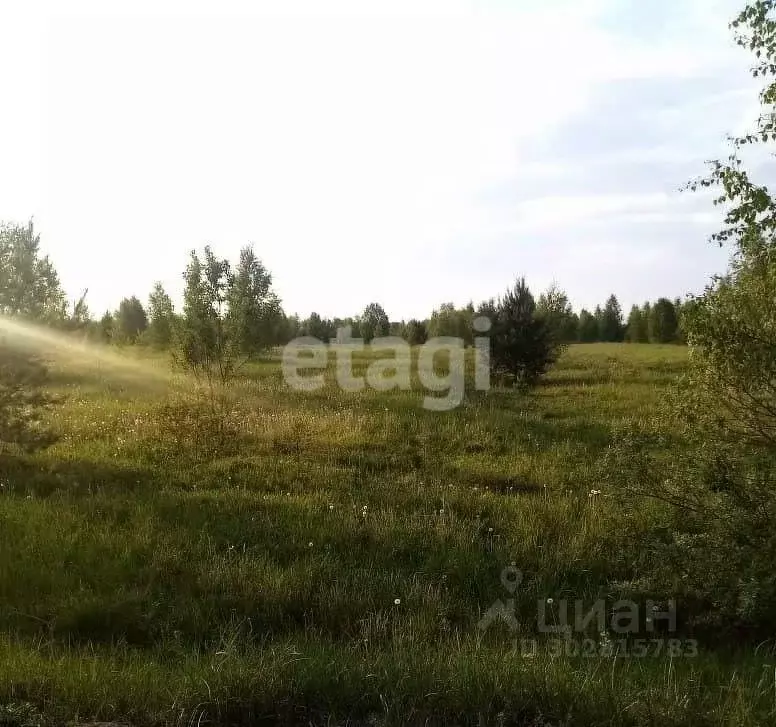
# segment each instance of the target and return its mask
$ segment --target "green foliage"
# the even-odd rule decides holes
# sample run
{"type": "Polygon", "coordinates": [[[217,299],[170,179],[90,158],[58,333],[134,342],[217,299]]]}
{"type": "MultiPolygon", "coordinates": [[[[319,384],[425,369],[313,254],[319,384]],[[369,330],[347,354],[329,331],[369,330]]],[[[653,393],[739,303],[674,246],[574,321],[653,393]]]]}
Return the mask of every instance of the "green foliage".
{"type": "Polygon", "coordinates": [[[645,324],[646,328],[647,342],[649,342],[649,321],[651,316],[652,304],[647,300],[642,307],[642,318],[645,324]]]}
{"type": "Polygon", "coordinates": [[[25,227],[20,225],[4,224],[0,225],[0,313],[8,315],[18,315],[35,320],[50,322],[55,322],[63,317],[65,298],[55,268],[47,256],[40,256],[40,236],[35,233],[32,221],[25,227]]]}
{"type": "Polygon", "coordinates": [[[115,321],[113,315],[110,311],[106,311],[103,315],[98,323],[97,330],[97,336],[98,340],[104,343],[110,343],[113,337],[115,321]]]}
{"type": "Polygon", "coordinates": [[[704,506],[697,530],[719,550],[732,553],[726,568],[715,563],[708,547],[698,552],[707,571],[728,573],[734,587],[721,590],[716,602],[736,601],[727,607],[747,623],[769,627],[776,616],[776,585],[771,566],[776,555],[776,500],[773,475],[776,456],[776,203],[764,185],[754,183],[738,154],[744,145],[761,144],[772,150],[776,135],[776,3],[771,0],[759,0],[746,6],[732,24],[738,44],[754,52],[757,61],[752,74],[766,82],[760,96],[762,111],[754,132],[731,140],[733,149],[727,161],[712,162],[710,176],[691,184],[691,188],[715,187],[720,191],[715,203],[725,205],[724,227],[711,239],[735,244],[729,273],[714,280],[703,295],[682,310],[682,325],[694,353],[682,410],[688,414],[696,436],[710,448],[702,462],[713,469],[713,476],[683,483],[697,491],[696,497],[704,506]]]}
{"type": "Polygon", "coordinates": [[[591,343],[599,340],[599,326],[595,315],[583,308],[579,316],[578,333],[578,340],[583,343],[591,343]]]}
{"type": "Polygon", "coordinates": [[[683,301],[679,301],[675,306],[677,311],[678,328],[677,331],[677,341],[683,344],[687,344],[687,329],[689,321],[695,310],[697,303],[695,298],[691,297],[683,301]]]}
{"type": "Polygon", "coordinates": [[[659,343],[668,343],[677,341],[679,334],[679,326],[677,310],[674,304],[668,298],[660,298],[651,307],[648,320],[648,334],[650,342],[659,343]]]}
{"type": "Polygon", "coordinates": [[[773,461],[750,452],[745,455],[739,446],[713,428],[705,428],[696,421],[684,427],[686,450],[658,459],[657,448],[669,446],[666,437],[646,436],[626,426],[615,435],[616,446],[609,449],[600,466],[602,486],[630,510],[639,498],[646,498],[660,505],[655,527],[624,555],[639,562],[639,579],[620,585],[631,598],[675,599],[680,605],[684,629],[714,634],[717,639],[732,632],[747,633],[756,638],[769,636],[776,613],[776,577],[772,565],[776,556],[776,480],[773,461]]]}
{"type": "Polygon", "coordinates": [[[228,275],[226,294],[227,311],[224,323],[225,335],[238,354],[249,358],[265,351],[280,341],[283,316],[279,298],[272,290],[272,276],[250,246],[241,250],[238,264],[234,272],[228,275]]]}
{"type": "Polygon", "coordinates": [[[225,305],[229,280],[230,266],[228,261],[217,258],[210,247],[206,245],[202,260],[193,250],[184,275],[185,283],[182,320],[178,333],[178,347],[173,356],[178,363],[212,385],[215,378],[223,384],[232,376],[235,364],[235,350],[228,339],[224,324],[225,305]]]}
{"type": "Polygon", "coordinates": [[[712,238],[721,244],[726,241],[734,242],[734,255],[729,273],[716,279],[683,315],[683,328],[695,351],[694,379],[699,396],[699,409],[711,401],[716,402],[728,425],[745,442],[757,442],[773,453],[776,440],[776,292],[776,201],[765,187],[752,181],[737,153],[746,145],[761,144],[771,150],[776,139],[776,1],[760,0],[747,5],[732,24],[738,44],[754,52],[756,59],[753,76],[765,80],[760,97],[762,109],[755,131],[732,140],[733,150],[727,162],[712,162],[710,175],[691,184],[690,188],[715,187],[720,191],[716,203],[725,205],[724,227],[712,238]]]}
{"type": "Polygon", "coordinates": [[[146,313],[140,301],[135,295],[131,297],[122,299],[114,318],[113,337],[116,342],[123,343],[136,344],[148,325],[148,321],[146,313]]]}
{"type": "Polygon", "coordinates": [[[31,355],[14,347],[3,341],[0,345],[0,451],[10,448],[30,452],[49,445],[53,440],[52,433],[45,428],[42,416],[50,401],[42,389],[47,377],[47,369],[31,355]]]}
{"type": "Polygon", "coordinates": [[[694,351],[693,386],[698,393],[698,407],[704,408],[713,401],[722,418],[722,423],[744,441],[765,446],[776,455],[776,306],[776,262],[753,261],[745,264],[737,264],[727,276],[715,282],[687,316],[687,331],[694,351]]]}
{"type": "Polygon", "coordinates": [[[550,323],[546,318],[537,314],[535,301],[524,279],[520,278],[498,301],[493,326],[490,332],[490,352],[492,369],[497,376],[511,378],[518,386],[527,387],[535,385],[557,359],[562,350],[562,345],[556,338],[550,323]]]}
{"type": "Polygon", "coordinates": [[[86,297],[89,290],[85,290],[79,298],[73,301],[71,306],[63,305],[62,315],[61,319],[53,322],[56,328],[72,333],[82,332],[89,336],[92,331],[92,322],[88,306],[86,302],[86,297]]]}
{"type": "MultiPolygon", "coordinates": [[[[310,316],[302,322],[299,332],[299,336],[308,336],[316,338],[321,341],[328,342],[336,336],[336,328],[334,323],[327,319],[323,320],[317,312],[312,312],[310,316]]],[[[353,333],[354,338],[356,333],[353,333]]]]}
{"type": "MultiPolygon", "coordinates": [[[[614,600],[634,590],[645,571],[644,547],[656,549],[666,521],[641,500],[616,498],[595,467],[608,448],[617,423],[629,422],[669,459],[685,446],[669,419],[653,418],[659,400],[686,365],[688,351],[678,346],[599,344],[569,348],[530,398],[495,390],[441,416],[421,409],[422,391],[343,393],[336,385],[332,361],[321,392],[294,392],[278,386],[278,359],[249,361],[230,383],[238,403],[219,419],[195,396],[170,397],[168,388],[112,381],[108,370],[95,382],[90,366],[53,362],[50,386],[67,395],[56,421],[63,437],[55,446],[3,471],[7,486],[0,489],[0,704],[36,703],[50,725],[102,722],[136,724],[292,722],[303,712],[313,724],[365,723],[375,714],[386,724],[613,724],[613,712],[631,726],[745,727],[771,723],[773,704],[772,650],[712,633],[695,658],[589,656],[553,655],[537,628],[537,600],[566,598],[591,603],[601,595],[614,600]],[[522,631],[477,630],[478,619],[497,600],[514,599],[522,631]],[[513,595],[501,586],[500,570],[514,560],[527,576],[513,595]],[[526,659],[514,639],[539,637],[537,656],[526,659]],[[626,529],[625,506],[636,510],[626,529]]],[[[159,363],[153,351],[115,354],[159,363]]],[[[371,360],[367,350],[356,357],[359,370],[371,360]]]]}
{"type": "MultiPolygon", "coordinates": [[[[485,318],[492,323],[496,320],[497,314],[497,303],[496,299],[493,298],[483,301],[478,305],[473,318],[485,318]]],[[[478,331],[477,335],[481,335],[478,331]]]]}
{"type": "Polygon", "coordinates": [[[423,322],[416,319],[412,319],[405,324],[402,336],[410,345],[419,345],[425,343],[428,337],[426,325],[423,322]]]}
{"type": "Polygon", "coordinates": [[[347,327],[349,326],[351,330],[351,336],[354,338],[362,338],[362,323],[359,317],[350,317],[343,319],[336,319],[333,321],[332,328],[336,335],[337,328],[347,327]]]}
{"type": "Polygon", "coordinates": [[[168,348],[172,343],[174,336],[176,320],[172,301],[160,282],[156,282],[149,297],[148,310],[148,326],[144,338],[153,346],[161,348],[168,348]]]}
{"type": "Polygon", "coordinates": [[[216,381],[224,384],[232,377],[238,367],[281,340],[283,333],[284,318],[279,300],[271,288],[271,276],[250,247],[242,248],[237,268],[233,271],[229,260],[216,257],[210,246],[205,246],[202,259],[192,250],[189,264],[184,274],[185,281],[183,311],[178,327],[178,344],[174,359],[211,385],[216,381]]]}
{"type": "Polygon", "coordinates": [[[453,303],[443,303],[438,309],[433,311],[427,325],[428,338],[441,337],[455,337],[463,340],[465,345],[470,345],[473,341],[472,321],[475,316],[472,302],[462,309],[457,309],[453,303]]]}
{"type": "Polygon", "coordinates": [[[776,202],[765,185],[754,182],[738,154],[744,147],[759,144],[766,146],[776,141],[776,0],[758,0],[747,4],[731,24],[738,44],[755,55],[755,64],[752,71],[754,78],[762,79],[763,87],[760,93],[761,113],[752,132],[731,139],[732,151],[727,160],[711,162],[711,174],[688,184],[692,191],[701,187],[715,187],[720,192],[714,203],[725,207],[724,227],[711,238],[720,244],[730,241],[735,243],[737,254],[748,260],[769,255],[776,229],[776,202]]]}
{"type": "Polygon", "coordinates": [[[597,307],[596,316],[599,326],[599,340],[606,342],[618,342],[623,340],[624,330],[622,311],[618,301],[615,295],[611,295],[607,300],[603,310],[597,307]]]}
{"type": "Polygon", "coordinates": [[[192,462],[206,462],[214,458],[236,454],[244,443],[235,414],[235,403],[223,392],[219,392],[209,399],[194,396],[180,397],[164,403],[155,411],[144,441],[145,455],[151,459],[163,464],[183,452],[187,452],[192,462]]]}
{"type": "Polygon", "coordinates": [[[300,335],[301,325],[298,315],[294,314],[289,316],[283,315],[279,328],[279,343],[282,345],[286,344],[300,335]]]}
{"type": "Polygon", "coordinates": [[[550,327],[555,337],[559,342],[568,343],[576,341],[578,337],[578,330],[579,320],[574,314],[567,294],[554,283],[545,292],[540,295],[537,305],[537,314],[545,319],[550,327]]]}
{"type": "Polygon", "coordinates": [[[0,727],[41,727],[45,724],[43,716],[35,706],[27,702],[21,703],[0,704],[0,727]]]}
{"type": "Polygon", "coordinates": [[[685,333],[692,350],[691,365],[672,402],[688,448],[678,456],[660,456],[666,440],[652,441],[625,433],[611,450],[602,473],[611,488],[657,500],[664,508],[664,525],[637,548],[642,574],[633,589],[681,599],[690,622],[697,628],[732,629],[770,637],[776,614],[776,576],[772,570],[776,553],[776,293],[776,203],[765,186],[754,184],[737,153],[745,145],[775,141],[776,63],[776,1],[762,0],[749,4],[733,23],[740,44],[756,52],[755,77],[767,78],[761,98],[763,109],[756,132],[732,140],[733,152],[727,161],[712,163],[710,176],[692,183],[689,188],[718,187],[717,204],[725,204],[724,227],[711,239],[735,245],[729,273],[712,280],[704,295],[681,306],[682,334],[678,333],[676,303],[661,298],[650,310],[650,338],[668,342],[685,333]]]}
{"type": "Polygon", "coordinates": [[[642,309],[635,305],[631,309],[626,326],[625,340],[631,343],[645,343],[649,341],[648,332],[648,325],[642,309]]]}
{"type": "Polygon", "coordinates": [[[372,302],[366,307],[360,319],[360,333],[365,342],[368,343],[375,338],[388,336],[390,332],[390,321],[385,311],[380,304],[372,302]]]}

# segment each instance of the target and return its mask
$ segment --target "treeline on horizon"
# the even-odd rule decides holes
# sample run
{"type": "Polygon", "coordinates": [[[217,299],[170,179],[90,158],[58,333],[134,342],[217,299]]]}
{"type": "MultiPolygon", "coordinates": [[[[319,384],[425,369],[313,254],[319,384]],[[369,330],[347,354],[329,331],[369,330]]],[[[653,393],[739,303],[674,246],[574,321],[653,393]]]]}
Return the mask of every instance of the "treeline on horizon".
{"type": "MultiPolygon", "coordinates": [[[[49,258],[40,254],[40,239],[30,222],[25,226],[10,224],[0,226],[0,312],[47,323],[63,330],[80,331],[88,340],[123,345],[147,345],[163,348],[171,346],[189,305],[185,290],[182,310],[178,311],[161,283],[155,283],[145,305],[138,296],[124,297],[115,310],[107,310],[98,320],[92,317],[84,293],[79,300],[68,303],[55,268],[49,258]]],[[[392,321],[382,305],[376,302],[369,303],[361,314],[342,318],[323,318],[315,312],[305,319],[284,313],[280,300],[272,289],[272,276],[250,247],[243,248],[237,266],[217,258],[208,246],[202,259],[193,251],[183,276],[189,289],[192,265],[197,265],[204,288],[218,276],[228,279],[223,296],[212,296],[218,308],[250,305],[258,347],[282,345],[298,337],[310,336],[325,342],[335,340],[339,329],[349,327],[351,337],[369,342],[376,337],[397,336],[416,346],[433,337],[456,337],[471,345],[476,334],[472,321],[481,316],[493,319],[498,303],[496,298],[458,308],[452,303],[441,304],[428,318],[392,321]]],[[[560,343],[626,342],[641,343],[686,343],[681,322],[693,300],[664,298],[632,307],[626,320],[617,297],[613,295],[592,311],[585,309],[575,313],[565,292],[554,284],[536,299],[528,295],[527,304],[533,307],[532,313],[549,321],[560,343]]]]}
{"type": "MultiPolygon", "coordinates": [[[[325,342],[336,341],[338,330],[349,327],[351,337],[369,342],[378,336],[398,336],[413,345],[420,345],[430,338],[447,336],[460,338],[468,345],[472,345],[476,332],[473,327],[474,318],[489,315],[495,303],[491,300],[476,306],[471,302],[462,308],[456,308],[453,303],[444,303],[425,320],[391,321],[383,306],[375,302],[369,304],[360,315],[341,318],[323,318],[315,312],[305,319],[278,310],[273,343],[281,346],[298,337],[310,336],[325,342]]],[[[536,300],[536,311],[554,318],[559,340],[564,343],[624,342],[633,343],[686,343],[681,320],[691,300],[660,298],[655,302],[646,302],[641,306],[634,306],[625,320],[616,295],[611,295],[603,306],[597,306],[592,313],[585,308],[578,314],[570,309],[559,311],[551,307],[552,295],[565,297],[565,293],[554,286],[536,300]]],[[[164,346],[171,342],[179,316],[161,284],[156,283],[146,306],[135,296],[123,299],[115,311],[107,311],[99,321],[90,321],[91,335],[98,340],[123,344],[146,344],[164,346]]]]}

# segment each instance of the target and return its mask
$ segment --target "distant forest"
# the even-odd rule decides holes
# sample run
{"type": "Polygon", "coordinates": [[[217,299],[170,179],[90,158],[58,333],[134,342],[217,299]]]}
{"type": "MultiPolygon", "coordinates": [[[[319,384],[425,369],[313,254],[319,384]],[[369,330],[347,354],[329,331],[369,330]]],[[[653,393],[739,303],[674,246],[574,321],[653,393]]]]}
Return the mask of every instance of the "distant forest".
{"type": "MultiPolygon", "coordinates": [[[[43,322],[67,330],[80,331],[90,340],[123,345],[144,344],[162,348],[171,347],[182,325],[205,299],[209,301],[205,316],[226,317],[239,308],[247,327],[243,333],[257,349],[284,344],[299,336],[311,336],[327,343],[336,337],[338,328],[350,326],[352,337],[369,341],[380,336],[398,336],[412,344],[421,344],[431,337],[450,336],[472,343],[476,333],[472,322],[479,316],[494,317],[500,301],[496,298],[458,308],[452,303],[443,303],[426,320],[392,321],[381,303],[370,302],[359,316],[327,319],[314,312],[306,319],[286,314],[272,287],[272,276],[250,246],[243,249],[236,265],[217,257],[208,246],[202,255],[192,252],[183,276],[185,283],[183,306],[178,311],[160,282],[155,284],[145,303],[137,295],[122,299],[117,308],[94,318],[89,310],[86,291],[78,301],[68,302],[52,262],[40,253],[40,240],[31,222],[26,225],[7,224],[0,227],[0,312],[43,322]]],[[[694,301],[663,298],[632,307],[626,319],[615,294],[593,310],[574,311],[566,293],[555,284],[535,299],[529,290],[524,300],[531,313],[550,322],[558,343],[587,342],[685,343],[682,321],[694,301]]]]}

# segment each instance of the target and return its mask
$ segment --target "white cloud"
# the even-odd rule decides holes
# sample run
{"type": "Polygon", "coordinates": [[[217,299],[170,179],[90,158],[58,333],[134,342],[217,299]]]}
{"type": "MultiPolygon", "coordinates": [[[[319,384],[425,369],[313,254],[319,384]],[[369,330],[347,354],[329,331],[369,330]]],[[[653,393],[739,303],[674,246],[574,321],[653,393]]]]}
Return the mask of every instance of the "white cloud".
{"type": "MultiPolygon", "coordinates": [[[[353,314],[370,300],[379,299],[394,316],[423,315],[440,300],[474,297],[509,274],[496,259],[509,234],[557,230],[587,219],[680,215],[664,188],[641,195],[555,195],[482,204],[482,192],[520,175],[562,178],[569,167],[566,159],[547,157],[538,165],[521,164],[532,148],[590,109],[591,99],[615,79],[692,77],[727,64],[729,48],[721,45],[727,15],[704,13],[696,2],[683,7],[682,22],[696,34],[655,45],[604,28],[600,19],[613,8],[612,1],[505,4],[433,0],[429,2],[195,2],[38,4],[10,19],[20,29],[0,51],[0,69],[14,61],[14,75],[2,78],[4,97],[18,99],[17,112],[0,118],[0,219],[34,215],[71,295],[89,286],[92,308],[99,310],[134,292],[143,297],[157,277],[177,291],[188,250],[210,241],[225,255],[250,241],[269,265],[289,311],[353,314]]],[[[611,162],[644,154],[674,156],[672,145],[663,149],[611,148],[611,162]]],[[[690,98],[687,104],[704,106],[711,100],[690,98]]]]}

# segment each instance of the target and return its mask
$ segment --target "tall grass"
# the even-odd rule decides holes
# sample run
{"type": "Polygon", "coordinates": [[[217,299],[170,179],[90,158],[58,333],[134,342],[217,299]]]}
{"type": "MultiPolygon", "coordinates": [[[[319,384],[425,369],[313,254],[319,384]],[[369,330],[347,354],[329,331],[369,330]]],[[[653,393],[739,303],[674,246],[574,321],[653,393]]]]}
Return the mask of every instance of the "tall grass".
{"type": "Polygon", "coordinates": [[[529,396],[505,390],[470,392],[461,407],[446,413],[425,411],[421,391],[343,393],[330,375],[324,389],[306,394],[285,389],[276,358],[249,366],[232,390],[216,437],[189,382],[129,376],[119,367],[96,375],[93,367],[53,355],[49,386],[61,398],[51,420],[59,441],[44,452],[3,456],[0,501],[0,722],[124,720],[139,724],[373,723],[717,725],[764,724],[774,719],[776,688],[770,651],[702,643],[697,658],[556,655],[536,627],[537,602],[549,599],[617,599],[619,583],[639,576],[632,543],[662,517],[653,505],[635,505],[626,516],[616,493],[601,491],[596,469],[618,426],[626,422],[647,432],[664,432],[659,405],[687,360],[682,347],[595,344],[571,346],[545,384],[529,396]],[[476,628],[480,618],[496,600],[513,597],[520,630],[476,628]],[[512,562],[524,573],[515,595],[505,592],[499,574],[512,562]],[[523,653],[518,640],[537,637],[537,653],[523,653]]]}

